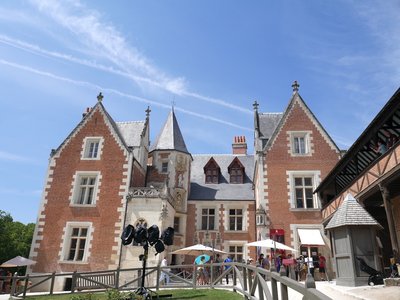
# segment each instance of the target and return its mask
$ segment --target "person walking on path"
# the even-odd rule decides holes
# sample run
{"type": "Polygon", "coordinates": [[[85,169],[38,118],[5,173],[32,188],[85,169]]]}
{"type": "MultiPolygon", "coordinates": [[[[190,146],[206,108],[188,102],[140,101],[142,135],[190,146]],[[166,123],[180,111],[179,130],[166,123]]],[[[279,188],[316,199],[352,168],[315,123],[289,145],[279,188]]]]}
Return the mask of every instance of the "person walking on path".
{"type": "MultiPolygon", "coordinates": [[[[233,262],[232,258],[228,255],[228,256],[224,261],[224,263],[229,263],[233,262]]],[[[226,284],[229,284],[229,273],[227,273],[226,276],[226,284]]],[[[227,270],[231,268],[231,266],[227,265],[225,265],[225,270],[227,270]]]]}
{"type": "Polygon", "coordinates": [[[163,284],[165,283],[167,286],[170,282],[170,277],[167,272],[170,272],[170,268],[166,268],[168,265],[167,259],[164,257],[165,258],[161,261],[161,265],[160,266],[164,268],[161,271],[161,273],[159,281],[162,285],[163,284]]]}

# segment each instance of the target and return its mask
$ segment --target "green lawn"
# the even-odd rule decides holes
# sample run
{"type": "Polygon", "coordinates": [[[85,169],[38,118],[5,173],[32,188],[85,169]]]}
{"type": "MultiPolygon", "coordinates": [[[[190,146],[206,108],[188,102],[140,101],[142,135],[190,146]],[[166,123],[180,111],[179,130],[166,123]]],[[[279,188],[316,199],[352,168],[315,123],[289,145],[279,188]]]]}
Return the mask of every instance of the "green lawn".
{"type": "MultiPolygon", "coordinates": [[[[161,298],[161,299],[182,300],[194,299],[198,300],[202,300],[211,299],[215,300],[230,299],[228,300],[244,299],[240,294],[225,290],[213,289],[182,289],[180,290],[164,290],[159,292],[159,295],[172,294],[172,297],[161,298]]],[[[79,299],[86,300],[104,300],[111,299],[113,300],[118,298],[108,298],[107,294],[103,293],[95,294],[83,294],[75,293],[74,295],[68,294],[63,295],[41,296],[31,296],[26,298],[29,300],[51,300],[49,299],[62,300],[79,299]]],[[[152,298],[156,300],[156,297],[152,298]]]]}

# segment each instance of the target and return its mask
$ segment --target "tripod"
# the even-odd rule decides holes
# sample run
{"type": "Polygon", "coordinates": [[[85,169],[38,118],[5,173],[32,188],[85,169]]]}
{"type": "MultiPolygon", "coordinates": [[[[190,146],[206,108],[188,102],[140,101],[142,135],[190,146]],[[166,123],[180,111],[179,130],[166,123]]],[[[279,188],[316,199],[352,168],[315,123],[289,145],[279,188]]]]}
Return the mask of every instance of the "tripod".
{"type": "Polygon", "coordinates": [[[144,288],[145,280],[146,264],[148,256],[148,249],[149,247],[147,241],[143,246],[144,250],[142,267],[142,271],[141,286],[134,291],[134,294],[139,295],[140,295],[146,300],[151,300],[152,298],[152,294],[156,295],[156,296],[158,300],[158,294],[155,292],[145,287],[144,288]]]}

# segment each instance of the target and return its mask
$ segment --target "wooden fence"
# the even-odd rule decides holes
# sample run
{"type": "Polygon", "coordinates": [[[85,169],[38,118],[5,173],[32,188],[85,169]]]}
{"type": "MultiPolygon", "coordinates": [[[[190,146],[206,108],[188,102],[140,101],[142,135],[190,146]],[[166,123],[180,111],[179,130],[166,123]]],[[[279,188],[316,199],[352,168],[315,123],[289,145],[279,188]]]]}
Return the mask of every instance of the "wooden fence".
{"type": "MultiPolygon", "coordinates": [[[[229,263],[208,264],[202,265],[207,269],[209,274],[208,281],[199,283],[199,265],[177,265],[165,267],[150,267],[146,268],[145,278],[146,288],[153,291],[157,291],[161,288],[168,289],[190,288],[194,289],[209,288],[220,288],[229,289],[243,295],[244,299],[277,300],[288,300],[290,289],[303,295],[302,299],[319,300],[327,300],[332,299],[315,289],[315,284],[308,288],[305,283],[301,283],[275,272],[271,272],[251,265],[233,262],[229,263]],[[169,276],[169,284],[163,284],[158,281],[162,272],[169,276]]],[[[20,276],[14,275],[10,280],[11,289],[10,296],[26,298],[28,292],[45,284],[48,288],[41,293],[52,296],[55,292],[54,285],[57,278],[61,277],[70,279],[70,289],[66,292],[77,293],[92,291],[105,291],[109,289],[126,290],[135,290],[140,288],[142,268],[132,268],[101,271],[85,272],[59,273],[20,276]],[[131,274],[138,274],[136,277],[131,274]],[[121,282],[122,277],[125,281],[121,282]]]]}

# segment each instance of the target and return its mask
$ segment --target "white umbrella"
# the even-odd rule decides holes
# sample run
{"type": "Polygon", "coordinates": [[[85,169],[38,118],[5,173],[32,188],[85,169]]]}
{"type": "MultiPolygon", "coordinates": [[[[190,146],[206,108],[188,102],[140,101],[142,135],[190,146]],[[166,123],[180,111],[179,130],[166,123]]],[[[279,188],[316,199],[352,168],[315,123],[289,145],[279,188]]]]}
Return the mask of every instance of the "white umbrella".
{"type": "Polygon", "coordinates": [[[198,245],[195,245],[179,249],[172,252],[171,254],[193,255],[196,256],[207,253],[210,254],[217,253],[222,254],[226,254],[226,252],[210,247],[200,244],[196,244],[198,245]]]}
{"type": "Polygon", "coordinates": [[[257,241],[245,244],[247,245],[245,246],[253,246],[264,247],[274,249],[286,250],[293,251],[297,252],[297,250],[286,245],[272,240],[271,239],[267,239],[265,240],[257,241]]]}
{"type": "Polygon", "coordinates": [[[17,256],[7,261],[0,265],[0,267],[13,267],[26,266],[31,265],[36,263],[37,262],[20,256],[17,256]]]}

